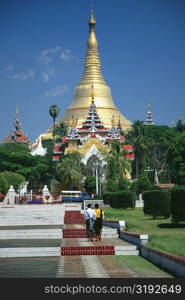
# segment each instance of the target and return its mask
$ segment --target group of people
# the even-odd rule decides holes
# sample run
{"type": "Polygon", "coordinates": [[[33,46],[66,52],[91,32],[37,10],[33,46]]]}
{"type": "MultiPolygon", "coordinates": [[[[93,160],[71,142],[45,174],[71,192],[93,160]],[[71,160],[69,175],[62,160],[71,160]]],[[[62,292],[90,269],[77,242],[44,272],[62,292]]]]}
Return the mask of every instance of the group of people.
{"type": "Polygon", "coordinates": [[[89,240],[89,241],[93,241],[93,238],[94,236],[96,241],[101,241],[101,240],[102,220],[104,216],[104,213],[101,208],[100,209],[98,204],[95,204],[95,209],[93,209],[91,208],[91,204],[89,204],[88,203],[87,208],[84,212],[84,218],[86,221],[86,226],[87,236],[89,240]]]}

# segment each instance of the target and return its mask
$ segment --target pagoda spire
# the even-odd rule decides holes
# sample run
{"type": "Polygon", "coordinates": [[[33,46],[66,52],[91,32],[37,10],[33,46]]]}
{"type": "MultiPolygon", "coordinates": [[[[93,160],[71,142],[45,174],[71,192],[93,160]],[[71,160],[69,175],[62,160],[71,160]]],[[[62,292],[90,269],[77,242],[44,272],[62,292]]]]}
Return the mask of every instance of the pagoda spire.
{"type": "Polygon", "coordinates": [[[20,122],[20,118],[18,106],[16,104],[16,116],[15,120],[13,124],[15,128],[15,130],[18,130],[23,132],[23,130],[20,122]]]}
{"type": "Polygon", "coordinates": [[[146,120],[145,125],[154,125],[153,119],[151,111],[151,105],[149,101],[148,106],[148,108],[146,120]]]}
{"type": "Polygon", "coordinates": [[[92,103],[92,85],[93,83],[94,98],[94,102],[96,105],[97,111],[103,123],[106,128],[111,128],[112,126],[111,120],[114,113],[115,120],[120,119],[120,125],[125,131],[131,127],[131,122],[124,117],[119,110],[115,105],[113,100],[110,88],[105,81],[101,71],[101,66],[97,40],[95,31],[96,21],[94,13],[93,8],[91,8],[89,22],[88,20],[89,32],[87,42],[87,47],[85,59],[84,64],[84,69],[83,74],[79,83],[75,88],[73,99],[70,105],[65,112],[60,121],[63,122],[69,126],[72,115],[78,121],[76,126],[80,128],[82,126],[88,112],[89,108],[92,103]]]}
{"type": "Polygon", "coordinates": [[[95,28],[96,22],[94,15],[93,9],[91,6],[90,18],[88,23],[89,25],[89,34],[87,42],[87,51],[85,59],[84,71],[80,84],[86,83],[88,84],[92,82],[97,83],[105,84],[105,81],[101,72],[100,66],[101,68],[100,58],[98,48],[98,42],[96,36],[95,28]]]}

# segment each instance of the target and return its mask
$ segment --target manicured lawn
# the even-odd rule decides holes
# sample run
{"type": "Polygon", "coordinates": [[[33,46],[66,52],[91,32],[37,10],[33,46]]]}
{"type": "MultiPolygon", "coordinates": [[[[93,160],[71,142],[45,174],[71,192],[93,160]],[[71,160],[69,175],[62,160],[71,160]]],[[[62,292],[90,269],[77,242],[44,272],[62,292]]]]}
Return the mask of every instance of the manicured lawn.
{"type": "Polygon", "coordinates": [[[117,255],[112,258],[117,261],[121,266],[122,264],[123,268],[128,268],[130,269],[138,275],[139,275],[140,279],[141,277],[143,278],[147,277],[148,278],[164,278],[173,277],[173,276],[167,273],[156,266],[150,262],[140,256],[133,256],[135,255],[129,256],[130,255],[125,256],[119,255],[121,256],[117,255]]]}
{"type": "Polygon", "coordinates": [[[173,225],[170,218],[158,218],[154,220],[151,216],[145,216],[142,208],[128,209],[117,209],[107,208],[103,211],[105,211],[105,219],[114,220],[126,220],[126,230],[132,232],[143,234],[149,234],[149,241],[148,246],[151,246],[153,248],[170,253],[176,254],[181,256],[185,256],[185,223],[179,223],[177,226],[173,225]]]}

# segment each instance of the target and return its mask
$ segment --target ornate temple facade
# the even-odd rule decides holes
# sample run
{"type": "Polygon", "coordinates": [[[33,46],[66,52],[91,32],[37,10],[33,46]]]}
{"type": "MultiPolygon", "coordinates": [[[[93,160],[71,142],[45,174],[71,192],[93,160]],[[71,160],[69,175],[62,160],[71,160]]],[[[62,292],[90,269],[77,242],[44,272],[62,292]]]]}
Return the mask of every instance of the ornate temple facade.
{"type": "Polygon", "coordinates": [[[23,130],[21,125],[20,120],[18,108],[16,108],[16,116],[15,120],[13,124],[14,128],[10,133],[4,140],[3,143],[19,143],[24,144],[28,146],[31,146],[31,144],[23,130]]]}
{"type": "Polygon", "coordinates": [[[125,139],[122,133],[122,129],[119,123],[116,127],[114,116],[112,117],[111,122],[111,128],[105,127],[105,126],[100,117],[94,100],[93,83],[92,86],[92,96],[91,103],[88,110],[85,120],[83,122],[81,127],[76,127],[75,122],[71,124],[69,131],[67,136],[63,137],[59,143],[55,144],[54,148],[54,152],[53,161],[60,161],[60,155],[64,155],[68,153],[78,151],[82,156],[82,163],[87,164],[89,158],[93,156],[93,155],[97,156],[100,160],[103,159],[103,153],[110,151],[110,146],[112,142],[116,140],[120,142],[122,149],[126,151],[125,157],[131,160],[134,159],[133,146],[125,143],[125,139]]]}

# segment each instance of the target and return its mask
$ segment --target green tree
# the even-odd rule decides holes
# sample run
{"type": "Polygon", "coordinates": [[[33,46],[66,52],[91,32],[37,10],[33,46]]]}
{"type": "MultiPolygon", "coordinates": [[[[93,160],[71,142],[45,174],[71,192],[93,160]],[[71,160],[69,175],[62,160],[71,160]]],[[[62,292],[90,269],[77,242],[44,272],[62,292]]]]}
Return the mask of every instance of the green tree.
{"type": "Polygon", "coordinates": [[[17,193],[19,189],[21,185],[21,184],[25,182],[25,177],[17,173],[8,171],[4,171],[6,172],[2,172],[1,175],[2,176],[5,178],[8,183],[9,186],[12,185],[17,193]]]}
{"type": "Polygon", "coordinates": [[[95,194],[96,192],[96,178],[93,176],[87,176],[85,180],[84,186],[86,190],[87,193],[90,194],[95,194]]]}
{"type": "Polygon", "coordinates": [[[155,125],[151,126],[148,126],[147,134],[149,142],[148,153],[147,165],[148,169],[152,170],[153,177],[149,177],[154,180],[155,182],[158,178],[158,181],[163,182],[168,182],[171,180],[169,174],[170,176],[168,169],[167,156],[169,149],[173,139],[176,135],[174,128],[171,128],[167,126],[155,125]],[[154,174],[157,174],[156,175],[155,181],[154,179],[154,174]]]}
{"type": "Polygon", "coordinates": [[[35,155],[37,156],[31,155],[30,149],[24,145],[20,144],[12,144],[9,143],[5,144],[0,144],[0,172],[7,171],[14,172],[24,176],[26,181],[29,181],[29,188],[36,190],[42,188],[46,184],[48,185],[51,179],[51,174],[52,168],[50,168],[50,163],[52,162],[54,167],[54,163],[51,160],[51,155],[49,159],[48,155],[44,156],[35,155]]]}
{"type": "Polygon", "coordinates": [[[172,179],[174,183],[181,184],[185,184],[185,131],[184,131],[174,138],[169,148],[168,155],[168,159],[169,171],[172,179]]]}
{"type": "Polygon", "coordinates": [[[143,121],[138,120],[134,122],[134,123],[131,130],[127,133],[126,137],[126,141],[132,144],[133,146],[134,151],[135,155],[135,163],[133,166],[135,169],[135,176],[138,180],[139,175],[143,172],[146,166],[146,160],[148,153],[148,147],[147,130],[147,126],[145,126],[143,121]]]}
{"type": "Polygon", "coordinates": [[[72,190],[77,188],[77,189],[81,190],[83,186],[83,182],[82,184],[83,178],[83,165],[81,162],[81,157],[79,153],[77,152],[72,152],[74,153],[70,153],[62,157],[61,162],[60,160],[60,165],[57,170],[57,180],[58,180],[64,185],[67,190],[72,190]]]}
{"type": "Polygon", "coordinates": [[[64,122],[60,122],[60,123],[56,125],[54,130],[55,142],[59,142],[60,141],[62,137],[67,136],[68,132],[68,127],[64,122]]]}
{"type": "Polygon", "coordinates": [[[183,119],[181,118],[179,118],[176,123],[176,128],[175,126],[176,131],[180,133],[184,131],[185,131],[185,124],[183,123],[183,119]]]}
{"type": "Polygon", "coordinates": [[[125,178],[128,171],[129,173],[130,171],[130,161],[125,157],[126,151],[122,149],[120,143],[117,141],[113,141],[111,145],[111,149],[109,153],[108,153],[106,157],[107,165],[106,175],[107,181],[107,190],[109,191],[113,191],[118,190],[120,182],[120,180],[125,178]]]}
{"type": "Polygon", "coordinates": [[[60,111],[58,106],[56,105],[51,105],[49,109],[49,113],[50,115],[53,119],[53,139],[54,141],[55,129],[55,121],[59,113],[59,111],[60,111]]]}
{"type": "Polygon", "coordinates": [[[7,180],[3,175],[4,174],[0,173],[0,192],[5,195],[6,195],[7,192],[9,188],[9,184],[7,180]]]}

